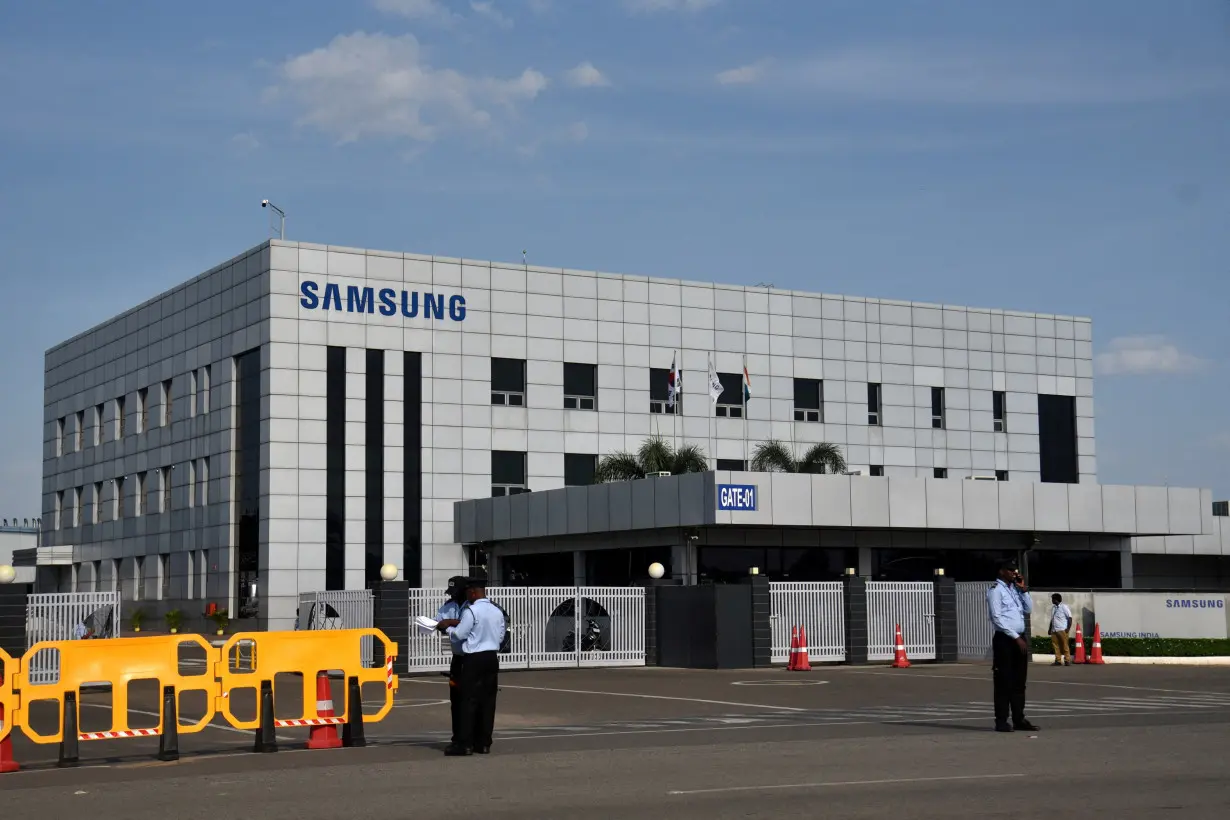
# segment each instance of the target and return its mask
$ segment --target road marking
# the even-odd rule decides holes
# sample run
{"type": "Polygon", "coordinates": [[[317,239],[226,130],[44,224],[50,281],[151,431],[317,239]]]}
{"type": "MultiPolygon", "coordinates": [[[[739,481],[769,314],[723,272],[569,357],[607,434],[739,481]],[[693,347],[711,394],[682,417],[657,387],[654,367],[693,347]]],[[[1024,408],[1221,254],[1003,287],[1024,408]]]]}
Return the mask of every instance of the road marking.
{"type": "MultiPolygon", "coordinates": [[[[582,690],[514,685],[500,683],[500,689],[509,689],[591,695],[611,697],[623,697],[707,704],[759,709],[765,709],[792,712],[805,712],[810,710],[804,708],[703,699],[633,693],[582,690]]],[[[442,686],[441,682],[413,680],[411,682],[442,686]]]]}
{"type": "Polygon", "coordinates": [[[395,709],[406,708],[413,708],[446,705],[450,704],[450,700],[430,700],[420,703],[396,703],[391,707],[395,709]]]}
{"type": "MultiPolygon", "coordinates": [[[[1222,692],[1198,690],[1187,690],[1097,683],[1078,681],[1056,681],[1031,678],[1028,682],[1030,686],[1039,685],[1080,686],[1179,694],[1211,696],[1230,696],[1229,692],[1222,692]]],[[[873,675],[906,678],[927,678],[977,681],[985,683],[991,681],[990,668],[987,666],[988,674],[983,676],[940,675],[916,673],[904,673],[866,670],[850,670],[844,674],[859,675],[873,675]]]]}
{"type": "Polygon", "coordinates": [[[1021,778],[1025,774],[991,774],[989,775],[943,776],[920,778],[907,778],[851,781],[839,781],[753,786],[737,786],[706,789],[668,791],[667,795],[690,795],[756,791],[841,787],[846,786],[891,785],[901,784],[1021,778]]]}
{"type": "Polygon", "coordinates": [[[740,686],[805,686],[824,685],[829,683],[829,681],[823,680],[761,680],[757,681],[736,681],[731,683],[731,685],[740,686]]]}

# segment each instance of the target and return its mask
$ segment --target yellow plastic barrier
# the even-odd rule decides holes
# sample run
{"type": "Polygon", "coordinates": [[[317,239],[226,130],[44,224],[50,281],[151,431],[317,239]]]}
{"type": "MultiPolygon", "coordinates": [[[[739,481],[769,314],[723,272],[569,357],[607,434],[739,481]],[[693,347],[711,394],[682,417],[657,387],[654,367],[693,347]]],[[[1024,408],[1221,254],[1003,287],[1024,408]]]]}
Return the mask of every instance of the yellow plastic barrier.
{"type": "Polygon", "coordinates": [[[10,734],[14,723],[14,716],[18,703],[13,684],[18,672],[20,664],[19,660],[13,658],[4,650],[0,648],[0,661],[3,665],[3,672],[0,676],[0,717],[0,742],[4,741],[10,734]]]}
{"type": "Polygon", "coordinates": [[[13,721],[31,741],[44,744],[64,741],[64,724],[54,734],[42,735],[31,728],[27,720],[25,705],[33,701],[58,701],[60,715],[64,717],[66,696],[71,694],[78,703],[82,686],[88,684],[109,684],[111,688],[112,725],[106,731],[78,733],[78,740],[96,740],[163,735],[165,728],[161,716],[155,729],[133,729],[128,724],[128,686],[130,681],[151,679],[158,681],[160,696],[170,686],[176,695],[188,691],[204,691],[206,695],[205,714],[194,724],[186,725],[177,720],[177,733],[194,733],[203,730],[215,717],[217,682],[207,673],[218,652],[197,635],[170,635],[149,637],[45,642],[35,644],[23,657],[32,658],[38,651],[53,649],[59,652],[59,680],[52,684],[30,684],[26,664],[22,663],[12,686],[22,694],[13,721]],[[179,646],[184,643],[195,643],[206,652],[206,673],[202,675],[181,675],[179,669],[179,646]]]}
{"type": "MultiPolygon", "coordinates": [[[[221,685],[216,709],[234,728],[256,730],[261,729],[261,708],[252,720],[239,719],[231,710],[230,693],[236,689],[255,689],[259,693],[262,683],[272,684],[276,675],[291,673],[301,675],[303,714],[301,719],[277,719],[274,724],[282,726],[306,725],[317,715],[311,706],[317,703],[317,675],[321,672],[341,671],[348,683],[355,679],[360,687],[366,683],[383,683],[384,700],[379,710],[362,716],[364,724],[378,722],[390,713],[399,679],[392,672],[391,659],[397,655],[397,645],[376,629],[235,633],[221,648],[214,675],[221,685]],[[376,668],[364,668],[361,654],[361,639],[368,636],[384,648],[386,664],[376,668]],[[232,669],[231,655],[241,643],[250,645],[250,662],[245,669],[232,669]]],[[[340,724],[350,721],[348,697],[342,710],[335,709],[335,718],[330,722],[340,724]]]]}

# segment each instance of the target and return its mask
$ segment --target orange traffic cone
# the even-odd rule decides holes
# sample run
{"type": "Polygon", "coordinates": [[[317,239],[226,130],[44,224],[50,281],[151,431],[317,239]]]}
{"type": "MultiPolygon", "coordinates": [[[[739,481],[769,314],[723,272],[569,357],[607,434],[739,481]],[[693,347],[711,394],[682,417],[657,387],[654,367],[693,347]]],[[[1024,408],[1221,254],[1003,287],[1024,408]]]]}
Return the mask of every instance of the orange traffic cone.
{"type": "Polygon", "coordinates": [[[793,671],[811,671],[805,626],[799,626],[799,645],[797,651],[797,660],[793,671]]]}
{"type": "Polygon", "coordinates": [[[904,645],[902,631],[900,625],[896,625],[895,642],[895,656],[891,666],[893,668],[907,668],[911,665],[907,657],[904,645]]]}
{"type": "Polygon", "coordinates": [[[798,626],[793,626],[789,654],[789,659],[787,671],[797,671],[798,667],[799,647],[799,630],[798,626]]]}
{"type": "Polygon", "coordinates": [[[1076,624],[1075,641],[1075,649],[1072,662],[1074,664],[1083,664],[1087,663],[1082,631],[1080,623],[1076,624]]]}
{"type": "Polygon", "coordinates": [[[1088,663],[1093,664],[1105,664],[1102,653],[1100,631],[1100,624],[1096,623],[1092,641],[1092,652],[1088,663]]]}
{"type": "MultiPolygon", "coordinates": [[[[342,747],[343,743],[337,732],[336,727],[332,722],[322,725],[311,725],[309,739],[307,749],[329,749],[342,747]]],[[[335,718],[328,674],[324,671],[320,671],[317,677],[317,700],[316,709],[318,718],[335,718]]]]}
{"type": "MultiPolygon", "coordinates": [[[[13,757],[11,733],[0,742],[0,773],[8,773],[20,771],[20,767],[13,757]]],[[[0,730],[4,726],[5,714],[4,706],[0,702],[0,730]]]]}

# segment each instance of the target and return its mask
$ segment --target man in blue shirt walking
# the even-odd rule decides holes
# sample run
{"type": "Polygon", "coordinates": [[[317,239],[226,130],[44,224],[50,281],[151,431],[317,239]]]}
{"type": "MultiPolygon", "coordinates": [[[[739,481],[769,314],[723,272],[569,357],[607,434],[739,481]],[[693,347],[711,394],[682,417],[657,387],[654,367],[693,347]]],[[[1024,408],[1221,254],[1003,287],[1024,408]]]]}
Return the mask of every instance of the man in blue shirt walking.
{"type": "Polygon", "coordinates": [[[1030,648],[1029,636],[1026,632],[1026,618],[1032,611],[1032,602],[1022,577],[1015,562],[1007,562],[1001,566],[996,584],[988,590],[987,597],[989,618],[995,630],[992,643],[993,663],[995,731],[1000,732],[1011,732],[1015,730],[1037,731],[1038,727],[1024,717],[1026,682],[1030,648]],[[1007,722],[1011,712],[1012,723],[1007,722]]]}
{"type": "Polygon", "coordinates": [[[503,612],[486,597],[485,581],[471,578],[467,586],[467,605],[463,607],[459,618],[441,620],[438,626],[448,634],[451,640],[460,641],[464,657],[461,672],[461,684],[459,688],[459,723],[454,740],[444,752],[449,756],[465,756],[473,753],[488,754],[492,745],[499,669],[499,650],[505,635],[506,624],[503,612]]]}

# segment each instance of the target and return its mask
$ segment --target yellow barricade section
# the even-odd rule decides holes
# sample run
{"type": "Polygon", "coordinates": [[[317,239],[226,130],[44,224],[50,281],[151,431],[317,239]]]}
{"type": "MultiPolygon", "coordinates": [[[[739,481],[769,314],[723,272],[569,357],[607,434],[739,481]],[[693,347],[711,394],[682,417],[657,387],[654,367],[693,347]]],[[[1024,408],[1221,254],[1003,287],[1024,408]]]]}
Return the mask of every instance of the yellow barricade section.
{"type": "MultiPolygon", "coordinates": [[[[78,694],[84,684],[110,684],[112,721],[110,732],[134,732],[128,724],[129,682],[140,680],[154,680],[158,682],[160,697],[164,687],[174,687],[177,695],[190,691],[206,692],[204,715],[193,725],[178,724],[179,734],[202,731],[216,716],[217,683],[208,674],[218,658],[218,652],[198,635],[169,635],[164,636],[47,642],[37,643],[23,656],[30,659],[41,650],[52,649],[59,651],[59,678],[56,683],[33,685],[28,681],[28,671],[23,663],[13,683],[14,688],[22,693],[23,707],[33,701],[58,701],[59,714],[63,715],[65,694],[78,694]],[[204,674],[184,675],[180,673],[179,648],[184,643],[196,644],[205,654],[204,674]]],[[[28,725],[25,708],[19,707],[15,722],[32,741],[39,743],[55,743],[63,740],[63,726],[53,735],[40,735],[28,725]]],[[[160,735],[164,729],[160,716],[157,730],[160,735]]]]}
{"type": "MultiPolygon", "coordinates": [[[[390,713],[398,683],[397,677],[389,674],[387,665],[374,668],[365,668],[362,661],[361,638],[370,636],[378,646],[383,646],[386,659],[396,657],[398,647],[378,629],[351,629],[344,630],[235,633],[222,647],[214,676],[222,684],[216,710],[236,729],[258,729],[260,724],[260,711],[250,720],[239,719],[231,710],[231,692],[236,689],[259,689],[262,682],[272,682],[277,675],[293,674],[301,677],[303,717],[314,718],[317,699],[317,675],[321,672],[341,672],[347,681],[355,677],[360,685],[379,682],[382,686],[383,702],[379,711],[363,715],[364,723],[378,722],[390,713]]],[[[335,717],[346,719],[348,707],[344,697],[333,705],[335,717]]],[[[279,713],[279,719],[289,716],[279,713]]]]}
{"type": "Polygon", "coordinates": [[[8,737],[11,732],[15,720],[14,715],[17,710],[18,703],[15,693],[14,681],[18,673],[20,663],[1,648],[0,650],[0,662],[3,666],[3,672],[0,676],[0,705],[3,709],[3,713],[0,717],[0,742],[8,737]]]}

